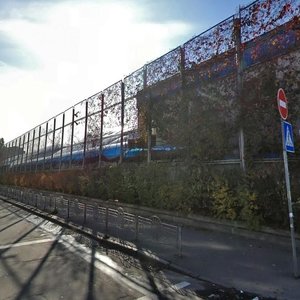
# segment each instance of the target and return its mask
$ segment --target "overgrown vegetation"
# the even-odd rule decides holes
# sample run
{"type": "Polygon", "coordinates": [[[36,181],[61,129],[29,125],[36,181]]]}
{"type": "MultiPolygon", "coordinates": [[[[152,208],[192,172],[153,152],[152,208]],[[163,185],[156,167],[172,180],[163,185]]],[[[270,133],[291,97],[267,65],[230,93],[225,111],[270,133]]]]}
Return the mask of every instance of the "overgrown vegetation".
{"type": "MultiPolygon", "coordinates": [[[[184,166],[181,162],[176,165],[167,163],[153,163],[149,164],[145,163],[137,165],[125,164],[104,167],[100,170],[77,170],[51,173],[35,174],[22,174],[7,176],[1,182],[7,184],[14,184],[20,186],[27,186],[44,189],[49,189],[67,193],[79,194],[104,200],[114,199],[120,202],[146,206],[155,208],[171,210],[181,214],[200,214],[221,219],[244,222],[252,229],[259,229],[263,224],[277,228],[287,228],[287,206],[282,169],[278,166],[273,166],[272,170],[259,169],[250,171],[244,176],[238,166],[226,168],[202,166],[184,166]]],[[[300,195],[299,190],[293,189],[293,195],[300,195]]],[[[299,217],[296,221],[300,226],[299,217]]]]}
{"type": "MultiPolygon", "coordinates": [[[[263,62],[254,59],[259,48],[263,54],[269,44],[259,46],[259,42],[242,46],[251,54],[249,67],[244,70],[240,91],[237,86],[237,76],[235,68],[227,69],[227,64],[234,64],[235,60],[234,53],[229,51],[223,58],[222,71],[218,70],[220,57],[213,58],[203,66],[197,66],[166,80],[156,81],[154,85],[136,93],[139,139],[143,148],[147,143],[147,136],[152,129],[156,130],[158,140],[164,145],[176,146],[177,157],[169,157],[162,162],[136,163],[111,164],[95,170],[72,170],[57,172],[16,174],[8,173],[0,179],[2,183],[53,190],[105,199],[117,199],[122,202],[170,210],[185,214],[196,213],[217,218],[245,222],[249,228],[256,229],[263,225],[288,229],[287,204],[283,170],[280,119],[277,109],[276,94],[279,87],[284,88],[289,101],[289,120],[294,126],[295,134],[300,130],[300,106],[297,101],[300,97],[300,76],[299,31],[296,32],[294,48],[279,56],[274,54],[270,61],[266,54],[262,56],[263,62]],[[239,137],[242,128],[244,132],[246,171],[241,170],[239,162],[240,154],[239,137]]],[[[290,170],[293,196],[294,202],[300,201],[300,154],[290,155],[290,170]]],[[[295,205],[296,226],[300,226],[300,216],[295,205]]],[[[275,46],[278,41],[272,36],[264,40],[272,40],[275,46]]],[[[295,138],[296,149],[300,149],[299,138],[295,138]]],[[[294,25],[299,25],[298,18],[294,25]]],[[[278,39],[283,37],[279,34],[278,39]]]]}

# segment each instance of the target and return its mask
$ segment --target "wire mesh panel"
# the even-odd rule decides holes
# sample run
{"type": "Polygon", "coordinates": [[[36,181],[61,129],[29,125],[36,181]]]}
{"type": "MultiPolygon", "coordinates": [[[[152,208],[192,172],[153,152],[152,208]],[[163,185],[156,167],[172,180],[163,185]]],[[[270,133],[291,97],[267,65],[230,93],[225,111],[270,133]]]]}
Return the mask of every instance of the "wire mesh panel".
{"type": "Polygon", "coordinates": [[[31,159],[31,168],[34,168],[35,170],[37,161],[39,146],[39,127],[36,127],[34,130],[33,148],[31,159]]]}
{"type": "Polygon", "coordinates": [[[63,140],[63,144],[61,158],[61,167],[63,168],[67,168],[70,166],[71,158],[71,154],[72,148],[71,148],[73,136],[73,122],[72,124],[73,116],[73,108],[71,108],[64,112],[65,116],[64,129],[63,140]]]}
{"type": "Polygon", "coordinates": [[[87,99],[88,103],[88,116],[87,120],[86,139],[86,159],[87,163],[97,163],[99,160],[100,147],[102,142],[102,125],[103,127],[102,120],[102,105],[103,99],[102,92],[100,92],[87,99]]]}
{"type": "Polygon", "coordinates": [[[64,129],[64,113],[62,113],[55,117],[55,131],[53,145],[52,168],[57,169],[61,168],[60,167],[60,160],[62,152],[63,131],[64,129]]]}
{"type": "Polygon", "coordinates": [[[139,91],[143,90],[145,84],[144,81],[144,68],[140,68],[131,74],[126,77],[125,77],[124,81],[125,87],[125,92],[124,90],[126,100],[132,97],[135,97],[139,91]]]}
{"type": "Polygon", "coordinates": [[[241,9],[240,13],[241,19],[241,40],[243,43],[247,42],[272,30],[300,15],[300,0],[260,0],[262,1],[257,1],[251,4],[246,7],[241,9]]]}
{"type": "Polygon", "coordinates": [[[147,69],[146,67],[147,73],[146,77],[147,79],[147,86],[153,85],[154,84],[160,81],[165,80],[170,77],[174,75],[180,71],[180,47],[179,47],[175,49],[166,54],[152,62],[148,64],[147,65],[147,69]]]}
{"type": "Polygon", "coordinates": [[[44,167],[44,163],[46,155],[46,143],[47,127],[47,123],[43,123],[41,126],[40,133],[39,151],[37,158],[37,168],[39,169],[43,169],[44,167]]]}
{"type": "Polygon", "coordinates": [[[107,161],[115,161],[120,158],[121,150],[121,143],[122,121],[122,111],[121,84],[121,80],[103,91],[104,99],[104,106],[103,129],[103,138],[102,142],[103,144],[102,155],[101,159],[107,161]]]}
{"type": "Polygon", "coordinates": [[[185,58],[185,68],[189,69],[201,63],[210,59],[215,56],[226,52],[234,47],[234,34],[233,17],[230,17],[222,22],[201,34],[184,44],[185,58]]]}
{"type": "Polygon", "coordinates": [[[80,166],[82,165],[82,161],[84,157],[85,151],[85,143],[84,145],[85,139],[86,109],[86,101],[82,101],[74,107],[74,127],[73,131],[74,131],[73,135],[72,164],[74,166],[80,166]]]}
{"type": "Polygon", "coordinates": [[[124,144],[126,145],[126,149],[124,153],[124,159],[127,160],[135,159],[139,156],[141,156],[145,149],[142,146],[140,142],[142,135],[139,129],[139,118],[138,97],[138,93],[142,91],[146,83],[144,73],[145,75],[145,68],[141,68],[131,74],[124,79],[124,99],[125,97],[124,106],[124,144]]]}

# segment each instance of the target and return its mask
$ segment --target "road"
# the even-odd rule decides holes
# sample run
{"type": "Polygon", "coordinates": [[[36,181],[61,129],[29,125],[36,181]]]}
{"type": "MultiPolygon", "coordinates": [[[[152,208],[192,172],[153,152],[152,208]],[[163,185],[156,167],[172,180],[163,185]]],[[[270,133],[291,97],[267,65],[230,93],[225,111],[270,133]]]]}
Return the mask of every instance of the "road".
{"type": "Polygon", "coordinates": [[[0,300],[17,299],[89,299],[187,299],[201,299],[189,291],[184,291],[187,286],[199,289],[199,285],[190,278],[185,278],[179,274],[152,269],[152,267],[134,258],[129,257],[117,251],[105,249],[86,238],[16,207],[9,203],[0,200],[0,300]]]}

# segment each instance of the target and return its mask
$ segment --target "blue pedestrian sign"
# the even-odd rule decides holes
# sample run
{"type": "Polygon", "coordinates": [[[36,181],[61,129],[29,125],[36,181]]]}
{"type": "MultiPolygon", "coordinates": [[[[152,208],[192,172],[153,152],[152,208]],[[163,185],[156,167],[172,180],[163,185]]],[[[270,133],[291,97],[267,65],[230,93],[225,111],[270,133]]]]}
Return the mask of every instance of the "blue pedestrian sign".
{"type": "Polygon", "coordinates": [[[283,127],[284,137],[284,141],[285,151],[288,152],[294,153],[295,151],[294,145],[293,134],[292,125],[289,123],[285,121],[283,121],[283,127]]]}

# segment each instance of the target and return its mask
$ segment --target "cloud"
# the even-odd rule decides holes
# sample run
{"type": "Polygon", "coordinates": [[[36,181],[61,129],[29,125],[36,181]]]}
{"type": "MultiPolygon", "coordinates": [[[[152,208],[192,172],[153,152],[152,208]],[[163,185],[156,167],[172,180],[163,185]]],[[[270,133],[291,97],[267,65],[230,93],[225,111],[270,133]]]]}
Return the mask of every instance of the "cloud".
{"type": "Polygon", "coordinates": [[[183,39],[191,30],[189,23],[170,19],[168,22],[157,22],[144,18],[147,13],[147,9],[133,4],[137,2],[115,1],[45,1],[47,9],[40,7],[37,1],[25,1],[27,5],[18,0],[18,5],[14,6],[15,11],[10,18],[0,20],[0,27],[2,31],[0,38],[0,43],[5,51],[0,52],[0,98],[7,102],[0,101],[0,110],[10,110],[10,115],[0,119],[0,128],[6,128],[4,133],[0,133],[7,141],[38,124],[48,119],[67,108],[112,84],[146,63],[160,56],[179,44],[178,40],[183,39]],[[8,126],[14,120],[19,120],[12,125],[8,126]],[[10,55],[8,48],[13,50],[10,55]]]}
{"type": "Polygon", "coordinates": [[[5,65],[10,66],[16,67],[24,69],[33,69],[38,66],[38,62],[34,55],[27,49],[8,36],[5,32],[0,31],[0,67],[5,65]]]}

